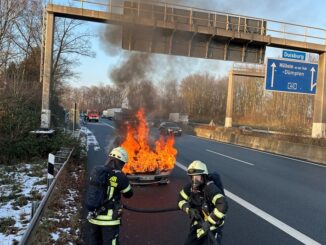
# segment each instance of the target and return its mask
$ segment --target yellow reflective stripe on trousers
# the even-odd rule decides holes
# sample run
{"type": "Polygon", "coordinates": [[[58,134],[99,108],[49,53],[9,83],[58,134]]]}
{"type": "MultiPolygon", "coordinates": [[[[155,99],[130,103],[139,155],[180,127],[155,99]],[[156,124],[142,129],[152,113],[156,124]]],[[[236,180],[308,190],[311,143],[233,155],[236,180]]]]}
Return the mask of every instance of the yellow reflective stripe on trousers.
{"type": "Polygon", "coordinates": [[[221,212],[216,208],[214,208],[213,212],[215,216],[221,219],[226,215],[221,212]]]}
{"type": "Polygon", "coordinates": [[[221,194],[217,194],[213,197],[212,202],[215,206],[217,199],[218,199],[224,196],[221,194]]]}
{"type": "Polygon", "coordinates": [[[212,231],[217,229],[217,227],[215,226],[211,226],[210,229],[212,231]]]}
{"type": "Polygon", "coordinates": [[[223,220],[219,226],[220,227],[224,225],[224,221],[223,220]]]}
{"type": "Polygon", "coordinates": [[[129,183],[128,187],[127,187],[120,192],[125,193],[129,191],[130,189],[131,191],[131,187],[129,183]]]}
{"type": "Polygon", "coordinates": [[[199,229],[197,229],[197,238],[199,238],[206,233],[205,232],[203,229],[203,228],[199,229]]]}
{"type": "Polygon", "coordinates": [[[112,245],[116,245],[116,238],[112,240],[112,245]]]}
{"type": "Polygon", "coordinates": [[[207,219],[211,224],[215,225],[217,223],[211,218],[213,217],[208,216],[207,219]]]}
{"type": "Polygon", "coordinates": [[[100,220],[92,219],[90,220],[89,221],[89,222],[96,225],[105,226],[109,226],[120,225],[120,220],[110,220],[112,221],[100,220]]]}
{"type": "Polygon", "coordinates": [[[183,189],[180,193],[180,194],[185,200],[189,200],[189,197],[188,196],[184,191],[183,189]]]}
{"type": "Polygon", "coordinates": [[[108,200],[111,200],[113,196],[115,189],[115,188],[111,186],[110,188],[108,200]]]}
{"type": "Polygon", "coordinates": [[[109,209],[107,215],[99,215],[95,218],[98,220],[107,220],[105,221],[109,220],[112,220],[113,210],[111,209],[109,209]]]}
{"type": "Polygon", "coordinates": [[[179,208],[182,209],[183,205],[187,203],[185,200],[181,200],[178,204],[179,208]]]}

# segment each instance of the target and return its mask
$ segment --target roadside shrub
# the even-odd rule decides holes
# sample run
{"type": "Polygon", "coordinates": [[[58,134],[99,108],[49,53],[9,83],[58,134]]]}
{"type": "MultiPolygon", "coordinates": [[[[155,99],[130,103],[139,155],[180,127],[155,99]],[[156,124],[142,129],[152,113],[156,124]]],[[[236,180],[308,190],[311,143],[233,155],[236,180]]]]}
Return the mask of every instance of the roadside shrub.
{"type": "Polygon", "coordinates": [[[0,140],[0,164],[11,164],[20,161],[25,160],[29,160],[35,157],[46,158],[49,153],[58,151],[62,147],[68,147],[75,148],[73,155],[74,158],[79,158],[81,150],[79,140],[73,138],[59,129],[57,129],[54,135],[50,137],[46,136],[41,136],[37,137],[36,135],[30,134],[25,135],[25,137],[20,137],[13,140],[5,141],[0,140]]]}
{"type": "Polygon", "coordinates": [[[0,232],[2,233],[6,233],[8,231],[9,227],[14,225],[16,223],[14,219],[10,217],[6,218],[0,218],[0,232]]]}
{"type": "Polygon", "coordinates": [[[20,196],[17,200],[15,204],[20,207],[27,205],[28,201],[26,197],[24,196],[20,196]]]}

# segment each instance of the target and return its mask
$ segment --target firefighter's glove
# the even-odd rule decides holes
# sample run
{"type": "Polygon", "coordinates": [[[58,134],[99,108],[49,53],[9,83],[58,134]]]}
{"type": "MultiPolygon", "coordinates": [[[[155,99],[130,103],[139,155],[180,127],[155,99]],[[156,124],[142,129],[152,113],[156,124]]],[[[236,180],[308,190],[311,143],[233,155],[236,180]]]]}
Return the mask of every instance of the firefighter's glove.
{"type": "Polygon", "coordinates": [[[124,210],[121,209],[117,209],[113,211],[112,218],[112,219],[116,220],[114,219],[120,219],[122,215],[122,211],[124,210]]]}
{"type": "Polygon", "coordinates": [[[201,217],[198,210],[196,209],[190,208],[188,212],[188,214],[191,220],[197,220],[201,219],[201,217]]]}
{"type": "Polygon", "coordinates": [[[202,228],[197,229],[197,238],[199,239],[203,237],[207,234],[210,229],[210,223],[206,221],[204,222],[199,226],[202,228]]]}

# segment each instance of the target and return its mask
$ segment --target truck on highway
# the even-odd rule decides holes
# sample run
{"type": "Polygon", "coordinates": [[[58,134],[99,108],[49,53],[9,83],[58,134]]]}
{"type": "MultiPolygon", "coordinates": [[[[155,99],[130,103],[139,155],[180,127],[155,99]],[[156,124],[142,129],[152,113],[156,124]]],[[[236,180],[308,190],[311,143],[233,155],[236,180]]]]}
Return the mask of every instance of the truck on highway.
{"type": "Polygon", "coordinates": [[[108,109],[103,111],[103,117],[108,118],[109,120],[113,120],[117,119],[115,117],[115,113],[119,113],[122,112],[122,108],[110,108],[108,109]]]}
{"type": "Polygon", "coordinates": [[[103,118],[108,118],[108,110],[103,110],[102,115],[103,118]]]}
{"type": "Polygon", "coordinates": [[[99,120],[99,113],[98,111],[93,109],[94,110],[87,110],[86,119],[86,121],[90,122],[93,121],[98,122],[99,120]]]}
{"type": "Polygon", "coordinates": [[[176,122],[176,123],[180,122],[184,124],[188,124],[189,121],[188,116],[189,115],[177,113],[170,113],[169,116],[169,121],[172,122],[176,122]]]}

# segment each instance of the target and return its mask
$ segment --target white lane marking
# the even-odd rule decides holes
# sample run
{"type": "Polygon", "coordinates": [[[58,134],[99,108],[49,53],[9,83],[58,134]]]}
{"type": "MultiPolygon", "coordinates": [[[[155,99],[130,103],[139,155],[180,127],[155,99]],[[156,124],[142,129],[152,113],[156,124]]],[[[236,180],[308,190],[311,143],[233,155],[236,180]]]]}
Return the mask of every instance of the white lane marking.
{"type": "MultiPolygon", "coordinates": [[[[276,227],[304,244],[318,245],[322,244],[318,242],[309,237],[281,221],[262,210],[253,205],[236,195],[225,189],[226,196],[258,216],[276,227]]],[[[182,164],[176,161],[176,165],[180,168],[185,171],[187,171],[187,167],[186,167],[182,164]]]]}
{"type": "Polygon", "coordinates": [[[296,161],[312,165],[324,168],[326,168],[326,165],[323,165],[307,161],[285,156],[274,153],[264,151],[251,148],[238,145],[230,143],[223,142],[221,141],[213,140],[197,136],[189,135],[190,136],[195,138],[199,138],[199,139],[216,143],[218,143],[226,145],[233,146],[257,152],[265,154],[270,155],[277,157],[288,159],[294,161],[296,161]]]}
{"type": "Polygon", "coordinates": [[[97,140],[95,136],[92,131],[87,128],[88,127],[82,126],[84,127],[81,127],[80,131],[86,135],[86,142],[83,143],[86,143],[86,148],[88,152],[90,146],[93,146],[94,151],[99,151],[101,149],[97,140]]]}
{"type": "Polygon", "coordinates": [[[103,122],[102,121],[103,124],[112,128],[113,129],[115,129],[115,127],[107,123],[103,122]]]}
{"type": "Polygon", "coordinates": [[[219,153],[208,149],[206,149],[206,151],[214,154],[220,155],[227,158],[237,161],[253,166],[255,165],[255,164],[248,162],[235,158],[219,153]]]}
{"type": "Polygon", "coordinates": [[[187,167],[182,164],[178,162],[176,162],[176,165],[180,168],[185,171],[187,171],[187,167]]]}

